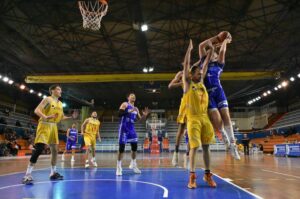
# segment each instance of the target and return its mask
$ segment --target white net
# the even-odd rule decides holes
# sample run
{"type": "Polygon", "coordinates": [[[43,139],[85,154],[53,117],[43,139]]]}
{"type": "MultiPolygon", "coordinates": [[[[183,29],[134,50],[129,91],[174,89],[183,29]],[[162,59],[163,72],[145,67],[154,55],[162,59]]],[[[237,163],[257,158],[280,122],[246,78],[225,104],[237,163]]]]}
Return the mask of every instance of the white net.
{"type": "Polygon", "coordinates": [[[78,1],[79,7],[83,20],[83,28],[88,29],[94,30],[95,31],[100,29],[101,27],[101,23],[102,17],[106,15],[108,8],[108,4],[106,3],[102,3],[98,0],[95,1],[97,2],[93,2],[87,1],[89,2],[82,1],[78,1]]]}

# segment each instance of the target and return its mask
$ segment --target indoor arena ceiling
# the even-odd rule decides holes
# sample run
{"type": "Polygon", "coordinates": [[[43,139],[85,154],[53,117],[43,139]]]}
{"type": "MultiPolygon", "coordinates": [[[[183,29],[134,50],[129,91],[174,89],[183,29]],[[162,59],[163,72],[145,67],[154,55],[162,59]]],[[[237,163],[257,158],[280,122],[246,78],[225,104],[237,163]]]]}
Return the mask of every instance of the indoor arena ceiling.
{"type": "MultiPolygon", "coordinates": [[[[103,17],[101,29],[97,31],[86,30],[82,28],[82,19],[76,0],[52,0],[48,1],[34,0],[1,0],[0,7],[0,72],[9,76],[20,82],[24,82],[26,75],[66,74],[141,73],[144,67],[154,67],[154,73],[170,72],[175,74],[181,68],[181,64],[189,39],[192,38],[194,42],[193,61],[197,60],[198,55],[197,46],[203,40],[214,35],[223,30],[228,30],[232,35],[233,41],[228,47],[225,70],[237,72],[242,71],[282,71],[282,77],[288,77],[295,72],[300,72],[299,62],[300,28],[300,10],[299,1],[295,0],[170,0],[108,0],[109,7],[107,15],[103,17]],[[145,23],[149,26],[148,31],[142,32],[136,28],[145,23]]],[[[170,107],[177,107],[181,94],[180,90],[171,91],[167,90],[167,82],[157,82],[152,85],[146,82],[125,82],[123,83],[102,83],[68,84],[64,85],[65,97],[76,102],[94,99],[96,104],[113,107],[121,102],[128,91],[135,91],[141,105],[147,105],[159,108],[170,107]],[[160,92],[148,93],[144,88],[155,88],[160,92]]],[[[223,85],[231,104],[236,106],[245,105],[247,100],[258,95],[264,90],[276,83],[275,79],[267,80],[224,81],[223,85]]],[[[33,84],[34,88],[46,89],[48,85],[44,84],[33,84]]]]}

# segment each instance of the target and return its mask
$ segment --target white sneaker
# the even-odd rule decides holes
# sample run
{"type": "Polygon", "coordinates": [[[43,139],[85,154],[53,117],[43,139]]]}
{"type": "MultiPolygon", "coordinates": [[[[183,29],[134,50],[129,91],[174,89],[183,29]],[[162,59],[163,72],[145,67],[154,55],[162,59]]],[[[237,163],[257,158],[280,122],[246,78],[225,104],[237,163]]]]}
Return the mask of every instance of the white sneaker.
{"type": "Polygon", "coordinates": [[[118,176],[122,176],[122,167],[117,166],[116,171],[116,175],[118,176]]]}
{"type": "Polygon", "coordinates": [[[92,163],[94,167],[97,167],[98,166],[96,161],[94,160],[93,159],[92,163]]]}
{"type": "Polygon", "coordinates": [[[172,165],[176,167],[177,165],[178,167],[178,159],[179,159],[178,155],[179,157],[178,153],[174,152],[172,160],[172,165]]]}
{"type": "Polygon", "coordinates": [[[32,174],[27,174],[29,175],[25,175],[22,180],[22,183],[28,185],[33,183],[33,179],[31,175],[32,174]]]}
{"type": "Polygon", "coordinates": [[[71,161],[72,162],[74,162],[75,161],[74,156],[72,156],[71,161]]]}
{"type": "Polygon", "coordinates": [[[135,166],[132,167],[134,168],[132,168],[134,172],[134,173],[139,174],[141,174],[141,171],[137,166],[136,164],[135,166]]]}
{"type": "Polygon", "coordinates": [[[129,169],[133,169],[133,161],[131,161],[129,167],[129,169]]]}
{"type": "Polygon", "coordinates": [[[65,158],[63,154],[62,157],[62,161],[65,161],[65,158]]]}
{"type": "Polygon", "coordinates": [[[237,146],[235,144],[231,144],[230,149],[232,157],[234,157],[234,159],[239,160],[241,159],[237,149],[237,146]]]}
{"type": "Polygon", "coordinates": [[[89,161],[86,161],[85,164],[85,168],[89,168],[89,161]]]}

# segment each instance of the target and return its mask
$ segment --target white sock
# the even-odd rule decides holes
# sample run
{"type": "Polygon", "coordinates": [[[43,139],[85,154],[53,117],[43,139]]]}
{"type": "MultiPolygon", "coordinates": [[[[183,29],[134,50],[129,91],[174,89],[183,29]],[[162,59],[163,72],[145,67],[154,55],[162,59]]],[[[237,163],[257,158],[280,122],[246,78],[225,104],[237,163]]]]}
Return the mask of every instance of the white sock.
{"type": "Polygon", "coordinates": [[[222,135],[223,138],[223,142],[226,143],[230,144],[230,141],[228,136],[225,130],[224,129],[223,127],[220,131],[222,135]]]}
{"type": "Polygon", "coordinates": [[[132,165],[135,166],[137,165],[136,160],[137,159],[135,159],[130,160],[132,161],[132,165]]]}
{"type": "Polygon", "coordinates": [[[53,175],[56,171],[56,166],[51,166],[51,175],[53,175]]]}
{"type": "Polygon", "coordinates": [[[28,165],[26,173],[26,175],[31,175],[32,171],[34,166],[28,165]]]}
{"type": "Polygon", "coordinates": [[[230,126],[224,126],[226,132],[230,142],[230,144],[235,144],[235,139],[232,125],[228,125],[230,126]]]}
{"type": "Polygon", "coordinates": [[[89,160],[88,159],[84,162],[89,163],[89,160]]]}
{"type": "Polygon", "coordinates": [[[121,160],[119,161],[118,159],[117,164],[118,167],[122,167],[122,161],[121,160]]]}

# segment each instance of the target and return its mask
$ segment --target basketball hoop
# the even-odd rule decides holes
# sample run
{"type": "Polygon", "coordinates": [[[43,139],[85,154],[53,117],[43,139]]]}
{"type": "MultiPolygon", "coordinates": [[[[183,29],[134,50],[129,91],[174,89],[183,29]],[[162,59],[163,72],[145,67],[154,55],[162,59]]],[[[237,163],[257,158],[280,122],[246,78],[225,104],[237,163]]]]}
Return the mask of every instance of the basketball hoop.
{"type": "Polygon", "coordinates": [[[90,29],[95,31],[100,29],[101,27],[101,23],[102,17],[106,15],[108,10],[108,5],[106,1],[104,0],[96,0],[96,2],[94,3],[90,1],[87,2],[83,1],[78,1],[79,8],[82,16],[83,22],[83,28],[86,29],[90,29]]]}

